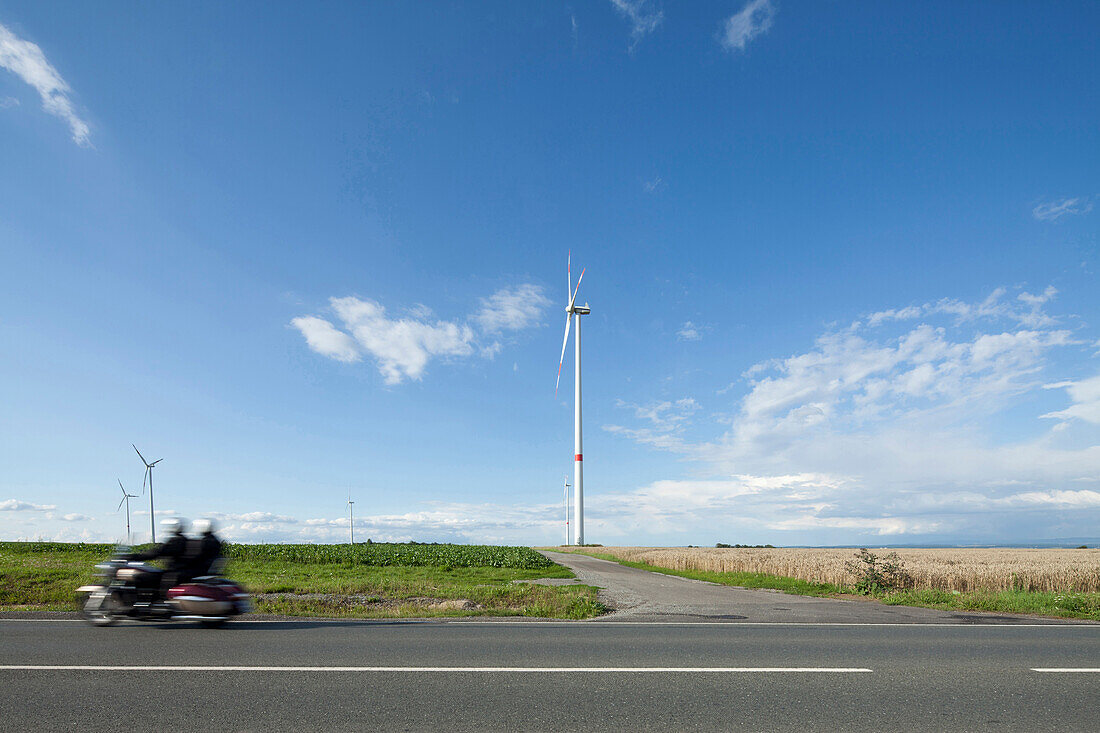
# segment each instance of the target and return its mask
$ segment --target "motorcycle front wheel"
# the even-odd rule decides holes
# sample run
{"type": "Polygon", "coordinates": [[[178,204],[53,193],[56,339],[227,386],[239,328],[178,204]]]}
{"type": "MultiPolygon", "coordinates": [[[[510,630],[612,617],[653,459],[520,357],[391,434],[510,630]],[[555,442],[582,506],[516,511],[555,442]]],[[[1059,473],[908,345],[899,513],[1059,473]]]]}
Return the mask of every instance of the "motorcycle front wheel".
{"type": "Polygon", "coordinates": [[[82,608],[84,618],[94,626],[111,626],[117,622],[121,610],[122,604],[116,592],[104,590],[90,592],[82,608]]]}

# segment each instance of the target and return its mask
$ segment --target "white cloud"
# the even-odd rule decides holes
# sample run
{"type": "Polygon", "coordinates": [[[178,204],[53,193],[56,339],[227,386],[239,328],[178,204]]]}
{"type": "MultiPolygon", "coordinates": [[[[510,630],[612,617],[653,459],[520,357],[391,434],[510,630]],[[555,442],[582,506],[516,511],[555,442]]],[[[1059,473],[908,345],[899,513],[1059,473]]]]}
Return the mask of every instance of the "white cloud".
{"type": "Polygon", "coordinates": [[[483,334],[497,334],[503,331],[518,331],[536,324],[549,301],[544,295],[541,287],[530,284],[524,284],[517,287],[501,289],[489,297],[481,300],[481,309],[473,315],[472,319],[483,334]]]}
{"type": "Polygon", "coordinates": [[[481,307],[464,322],[436,319],[427,305],[415,304],[404,317],[389,317],[385,307],[375,301],[356,297],[330,298],[330,308],[342,325],[343,331],[324,318],[305,316],[292,319],[291,324],[303,334],[310,349],[326,357],[345,362],[359,361],[363,354],[370,354],[387,384],[396,385],[408,379],[420,380],[433,358],[463,358],[476,352],[487,358],[494,358],[504,347],[498,337],[482,341],[479,337],[496,337],[535,326],[548,302],[539,286],[523,283],[513,288],[504,288],[481,300],[481,307]]]}
{"type": "Polygon", "coordinates": [[[1079,419],[1094,424],[1100,425],[1100,375],[1091,378],[1075,382],[1062,382],[1043,386],[1049,389],[1064,388],[1073,402],[1071,406],[1065,409],[1044,414],[1042,418],[1058,419],[1062,420],[1079,419]]]}
{"type": "Polygon", "coordinates": [[[692,398],[682,398],[674,401],[659,401],[640,405],[617,400],[615,406],[632,410],[636,419],[648,421],[649,425],[643,428],[634,429],[616,425],[604,425],[603,430],[615,434],[624,435],[640,443],[665,450],[676,451],[683,450],[685,446],[682,435],[690,419],[702,406],[692,398]]]}
{"type": "Polygon", "coordinates": [[[64,521],[68,522],[89,521],[94,521],[94,518],[87,515],[76,513],[68,513],[58,518],[64,521]]]}
{"type": "Polygon", "coordinates": [[[677,332],[677,339],[685,341],[694,341],[702,339],[702,327],[690,321],[686,321],[683,325],[677,332]]]}
{"type": "Polygon", "coordinates": [[[355,341],[351,336],[335,328],[329,321],[312,316],[292,318],[291,325],[298,329],[306,339],[310,349],[319,354],[343,362],[349,363],[361,360],[360,353],[355,341]]]}
{"type": "MultiPolygon", "coordinates": [[[[707,442],[687,441],[667,403],[630,407],[640,426],[608,426],[608,431],[650,446],[680,454],[715,491],[700,493],[700,478],[664,481],[660,486],[667,506],[705,502],[690,518],[655,507],[649,522],[664,531],[720,532],[724,522],[748,541],[825,543],[850,542],[858,536],[954,536],[974,541],[1010,541],[1090,534],[1100,513],[1097,490],[1073,488],[1083,481],[1100,485],[1100,436],[1088,426],[1100,424],[1100,377],[1049,384],[1042,375],[1088,344],[1057,325],[1061,319],[1045,312],[1057,291],[1049,287],[1040,295],[1025,293],[1009,300],[1003,288],[976,302],[947,300],[879,312],[844,329],[827,331],[805,352],[756,364],[744,371],[746,382],[726,432],[707,442]],[[1065,389],[1072,405],[1040,416],[1033,399],[1042,387],[1065,389]],[[778,479],[769,488],[747,493],[747,479],[778,479]],[[816,485],[796,484],[790,476],[820,477],[816,485]],[[1052,432],[1039,418],[1065,420],[1052,432]]],[[[598,494],[586,502],[599,507],[598,494]]]]}
{"type": "Polygon", "coordinates": [[[1041,295],[1035,295],[1025,292],[1020,293],[1017,297],[1017,299],[1031,306],[1038,306],[1046,303],[1050,301],[1057,295],[1058,291],[1054,286],[1048,286],[1041,295]]]}
{"type": "Polygon", "coordinates": [[[0,24],[0,66],[14,73],[39,93],[45,111],[66,121],[69,125],[73,140],[84,147],[89,144],[89,126],[76,113],[69,95],[72,90],[57,71],[47,60],[40,47],[31,42],[20,39],[4,26],[0,24]]]}
{"type": "Polygon", "coordinates": [[[663,20],[663,12],[650,10],[649,0],[611,0],[612,5],[625,17],[631,22],[631,50],[647,35],[655,30],[663,20]]]}
{"type": "Polygon", "coordinates": [[[8,96],[0,98],[0,109],[6,109],[15,107],[20,106],[20,101],[16,98],[8,96]]]}
{"type": "Polygon", "coordinates": [[[42,505],[11,499],[0,501],[0,511],[25,512],[29,511],[40,512],[50,511],[57,508],[55,505],[42,505]]]}
{"type": "Polygon", "coordinates": [[[209,517],[218,520],[223,523],[228,522],[263,522],[287,524],[296,524],[300,521],[295,517],[287,515],[279,515],[264,511],[253,511],[255,512],[239,513],[238,514],[213,512],[208,514],[209,517]]]}
{"type": "Polygon", "coordinates": [[[359,345],[374,357],[387,384],[397,384],[406,379],[420,380],[429,359],[439,356],[465,356],[472,353],[473,330],[469,327],[446,321],[424,322],[412,318],[392,319],[388,318],[384,307],[373,301],[350,297],[330,299],[332,308],[359,345]]]}
{"type": "Polygon", "coordinates": [[[997,288],[981,301],[969,302],[948,298],[919,305],[913,305],[897,309],[889,309],[873,313],[866,317],[866,326],[875,327],[891,322],[946,315],[953,316],[956,324],[982,320],[1007,320],[1031,327],[1043,327],[1055,324],[1057,320],[1045,313],[1041,307],[1052,300],[1059,292],[1052,286],[1048,286],[1040,296],[1022,292],[1017,295],[1016,302],[1005,298],[1008,289],[997,288]]]}
{"type": "Polygon", "coordinates": [[[726,20],[721,40],[723,47],[731,51],[735,50],[744,51],[750,41],[769,30],[776,12],[771,0],[752,0],[737,13],[726,20]]]}
{"type": "Polygon", "coordinates": [[[1067,215],[1078,215],[1087,213],[1093,209],[1093,203],[1090,199],[1081,197],[1075,197],[1040,203],[1033,208],[1032,213],[1035,218],[1042,221],[1053,221],[1067,215]]]}

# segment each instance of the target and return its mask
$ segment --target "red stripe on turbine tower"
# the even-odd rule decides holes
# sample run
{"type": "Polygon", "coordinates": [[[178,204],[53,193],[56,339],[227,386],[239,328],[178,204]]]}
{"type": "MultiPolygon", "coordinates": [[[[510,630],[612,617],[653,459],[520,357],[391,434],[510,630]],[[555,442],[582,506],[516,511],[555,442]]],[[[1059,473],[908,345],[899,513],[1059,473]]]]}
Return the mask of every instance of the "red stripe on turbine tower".
{"type": "Polygon", "coordinates": [[[583,457],[582,454],[575,454],[575,461],[583,461],[583,457]]]}

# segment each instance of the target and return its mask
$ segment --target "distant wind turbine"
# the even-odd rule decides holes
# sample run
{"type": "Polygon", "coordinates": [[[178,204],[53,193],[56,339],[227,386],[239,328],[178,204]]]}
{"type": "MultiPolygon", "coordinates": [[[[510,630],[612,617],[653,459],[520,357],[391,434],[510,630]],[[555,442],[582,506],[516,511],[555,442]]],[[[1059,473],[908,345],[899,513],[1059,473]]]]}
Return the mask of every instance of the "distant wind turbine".
{"type": "Polygon", "coordinates": [[[576,315],[575,349],[575,427],[574,436],[575,440],[574,463],[574,511],[575,525],[574,529],[575,545],[584,545],[583,506],[583,461],[582,438],[581,381],[581,321],[580,316],[589,314],[590,310],[587,303],[583,306],[576,305],[576,299],[585,270],[583,269],[578,279],[576,289],[573,288],[571,277],[571,251],[567,260],[568,291],[569,298],[566,310],[567,318],[555,392],[556,396],[573,316],[576,315]]]}
{"type": "Polygon", "coordinates": [[[123,497],[116,509],[116,514],[125,502],[126,510],[127,538],[127,545],[131,544],[131,528],[130,523],[129,500],[131,498],[137,498],[137,495],[130,495],[124,489],[120,479],[118,481],[123,497]]]}
{"type": "Polygon", "coordinates": [[[347,504],[349,509],[350,517],[351,545],[354,545],[354,512],[353,508],[354,502],[351,498],[351,492],[349,488],[349,498],[347,504]]]}
{"type": "Polygon", "coordinates": [[[566,546],[570,545],[570,527],[569,510],[570,506],[569,499],[569,491],[570,485],[568,481],[568,477],[566,477],[564,484],[564,495],[565,517],[565,544],[566,546]]]}
{"type": "Polygon", "coordinates": [[[139,456],[146,468],[145,475],[143,479],[143,494],[147,480],[149,488],[150,504],[151,540],[155,544],[155,518],[152,475],[153,468],[164,459],[158,459],[150,464],[136,447],[133,443],[132,446],[139,456]]]}

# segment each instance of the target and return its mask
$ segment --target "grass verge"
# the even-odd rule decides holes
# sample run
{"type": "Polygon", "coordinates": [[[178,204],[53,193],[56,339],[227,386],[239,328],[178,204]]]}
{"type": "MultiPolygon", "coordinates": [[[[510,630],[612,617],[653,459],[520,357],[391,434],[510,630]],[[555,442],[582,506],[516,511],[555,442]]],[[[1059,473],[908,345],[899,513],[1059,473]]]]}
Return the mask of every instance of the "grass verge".
{"type": "MultiPolygon", "coordinates": [[[[991,592],[982,591],[962,592],[920,589],[887,592],[865,597],[877,600],[885,604],[923,607],[947,610],[1024,614],[1100,621],[1100,593],[1057,593],[1024,591],[1020,590],[991,592]]],[[[639,569],[737,587],[772,589],[791,594],[838,598],[860,595],[854,587],[759,573],[741,572],[719,572],[671,569],[638,562],[621,560],[613,554],[594,551],[570,549],[564,551],[587,555],[639,569]]],[[[559,551],[563,548],[545,548],[559,551]]]]}
{"type": "MultiPolygon", "coordinates": [[[[273,553],[259,551],[231,553],[248,559],[231,559],[226,574],[255,594],[255,612],[283,615],[370,618],[481,616],[525,616],[571,619],[590,618],[606,611],[596,600],[596,589],[589,586],[549,586],[512,582],[545,578],[568,578],[574,575],[560,564],[541,568],[480,566],[378,565],[339,560],[339,553],[323,552],[324,561],[264,559],[273,553]]],[[[78,611],[77,587],[95,579],[94,565],[109,555],[114,548],[104,545],[64,545],[60,543],[4,543],[0,543],[0,610],[78,611]]],[[[468,553],[460,546],[453,546],[457,554],[468,553]]]]}

